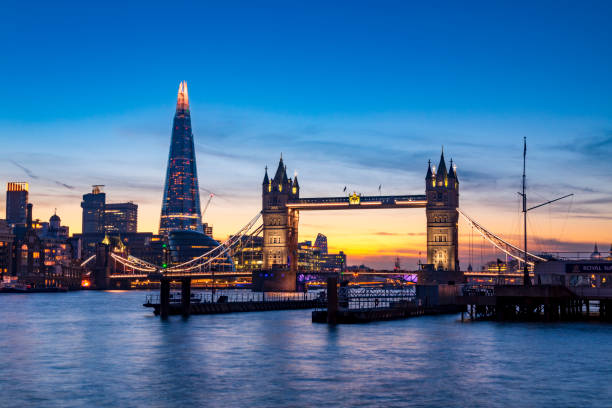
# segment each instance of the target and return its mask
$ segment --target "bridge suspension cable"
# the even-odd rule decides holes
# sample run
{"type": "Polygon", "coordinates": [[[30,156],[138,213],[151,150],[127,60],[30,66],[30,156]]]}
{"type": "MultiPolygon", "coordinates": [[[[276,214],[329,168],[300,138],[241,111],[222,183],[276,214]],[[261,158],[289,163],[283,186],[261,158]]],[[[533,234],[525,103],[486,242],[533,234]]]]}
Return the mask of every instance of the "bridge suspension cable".
{"type": "MultiPolygon", "coordinates": [[[[170,276],[175,275],[180,275],[186,272],[191,272],[197,269],[199,273],[210,269],[213,262],[217,261],[221,258],[225,258],[230,251],[240,243],[244,243],[245,239],[247,244],[252,240],[253,236],[260,234],[263,229],[263,224],[251,231],[254,226],[261,217],[261,212],[255,216],[235,234],[231,236],[225,241],[207,252],[193,259],[171,267],[164,270],[163,273],[170,276]]],[[[125,267],[133,270],[135,276],[137,271],[143,274],[159,271],[163,269],[158,266],[134,256],[130,255],[126,258],[112,252],[110,254],[112,259],[125,267]]],[[[96,257],[93,254],[80,265],[84,266],[96,257]]],[[[118,274],[123,276],[124,274],[118,274]]]]}
{"type": "Polygon", "coordinates": [[[193,270],[209,264],[225,254],[234,246],[243,239],[243,238],[257,222],[261,216],[261,213],[259,213],[252,219],[235,234],[229,237],[225,242],[205,253],[193,259],[171,267],[166,270],[168,273],[185,272],[193,270]],[[219,251],[214,256],[215,251],[219,251]]]}
{"type": "Polygon", "coordinates": [[[146,263],[146,262],[134,257],[131,257],[138,260],[138,262],[132,261],[134,260],[124,258],[116,254],[111,252],[110,257],[124,266],[124,267],[128,267],[135,270],[142,272],[155,272],[158,268],[153,265],[149,266],[142,265],[142,263],[146,263]]]}
{"type": "MultiPolygon", "coordinates": [[[[489,231],[466,214],[461,209],[457,208],[458,213],[475,229],[478,231],[481,236],[497,248],[509,256],[522,262],[525,262],[524,255],[524,250],[517,247],[511,244],[489,231]]],[[[531,253],[527,252],[527,263],[532,266],[536,261],[544,262],[547,260],[531,253]]]]}
{"type": "Polygon", "coordinates": [[[85,266],[87,264],[91,261],[96,257],[95,253],[94,255],[92,255],[80,264],[81,267],[85,266]]]}

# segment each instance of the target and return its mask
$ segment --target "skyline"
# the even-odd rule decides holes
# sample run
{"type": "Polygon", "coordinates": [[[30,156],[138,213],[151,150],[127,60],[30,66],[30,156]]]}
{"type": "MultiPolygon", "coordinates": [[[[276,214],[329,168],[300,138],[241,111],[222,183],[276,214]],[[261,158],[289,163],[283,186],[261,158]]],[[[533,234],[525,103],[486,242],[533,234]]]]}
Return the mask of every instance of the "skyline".
{"type": "MultiPolygon", "coordinates": [[[[303,197],[342,195],[342,189],[375,195],[381,183],[383,194],[423,194],[427,159],[437,162],[441,146],[457,165],[461,186],[461,207],[489,229],[518,243],[517,189],[520,184],[522,137],[528,137],[528,195],[533,205],[565,193],[576,193],[576,198],[531,215],[532,246],[590,250],[596,241],[604,251],[612,240],[611,184],[612,124],[611,81],[608,76],[612,63],[606,43],[612,29],[603,23],[605,3],[594,3],[591,10],[559,4],[553,20],[544,5],[533,6],[520,20],[515,8],[510,16],[518,17],[507,32],[495,27],[490,17],[503,15],[510,6],[492,5],[458,11],[454,23],[472,21],[475,26],[454,38],[455,25],[445,27],[430,7],[393,4],[366,17],[358,2],[345,17],[343,31],[335,26],[343,9],[337,6],[298,15],[294,6],[277,11],[283,31],[295,19],[319,23],[313,27],[302,24],[275,41],[271,27],[253,31],[255,24],[246,18],[251,10],[238,11],[233,35],[206,37],[217,29],[213,16],[229,13],[229,9],[205,7],[210,26],[194,28],[188,15],[183,23],[185,43],[178,45],[181,51],[191,47],[193,62],[171,66],[161,63],[164,53],[152,49],[169,45],[160,32],[148,40],[145,33],[138,34],[141,44],[131,56],[129,46],[120,44],[120,33],[106,32],[108,39],[95,32],[109,23],[101,10],[82,9],[79,22],[71,15],[57,17],[71,26],[84,28],[85,36],[67,44],[63,29],[52,33],[58,40],[53,57],[32,42],[35,23],[51,24],[37,15],[28,23],[16,19],[1,30],[20,28],[27,33],[6,46],[16,63],[0,67],[4,95],[0,112],[0,132],[5,143],[0,181],[29,181],[35,218],[48,219],[54,208],[73,233],[80,231],[79,201],[92,184],[105,184],[110,203],[131,200],[139,204],[139,231],[157,231],[176,83],[188,81],[201,191],[216,193],[203,221],[213,224],[217,238],[232,233],[261,209],[259,191],[265,165],[273,168],[282,152],[291,173],[297,168],[303,197]],[[70,49],[88,43],[114,48],[107,61],[99,61],[89,50],[80,55],[74,68],[61,72],[71,62],[70,49]],[[112,68],[107,77],[84,65],[97,62],[100,70],[118,55],[126,57],[122,69],[112,68]],[[30,72],[43,55],[50,64],[45,74],[30,72]],[[548,29],[529,34],[535,38],[526,38],[525,26],[542,22],[548,29]],[[364,22],[370,22],[368,34],[351,37],[364,22]],[[453,47],[443,47],[443,40],[451,40],[453,47]],[[408,18],[411,24],[400,24],[400,17],[408,18]],[[267,58],[252,59],[258,51],[267,58]],[[60,92],[77,86],[78,92],[60,92]],[[503,65],[518,57],[516,65],[503,65]],[[310,52],[299,54],[299,45],[310,52]]],[[[299,240],[313,239],[319,231],[329,237],[330,250],[343,249],[351,262],[392,265],[394,254],[412,261],[425,247],[424,210],[303,214],[299,240]],[[368,248],[375,244],[379,258],[368,248]]],[[[121,32],[137,33],[141,26],[119,24],[121,32]]],[[[123,23],[134,11],[129,6],[117,20],[123,23]]],[[[151,19],[161,19],[162,10],[149,9],[151,19]]],[[[467,231],[464,224],[459,237],[465,247],[467,231]]],[[[170,32],[181,23],[173,22],[166,29],[170,32]]]]}

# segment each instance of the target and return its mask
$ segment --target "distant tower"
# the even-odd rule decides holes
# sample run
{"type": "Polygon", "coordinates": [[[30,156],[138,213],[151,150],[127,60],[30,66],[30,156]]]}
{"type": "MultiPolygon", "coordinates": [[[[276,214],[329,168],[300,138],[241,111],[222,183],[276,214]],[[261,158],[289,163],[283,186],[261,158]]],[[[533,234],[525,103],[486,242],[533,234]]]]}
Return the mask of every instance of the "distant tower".
{"type": "Polygon", "coordinates": [[[179,88],[175,115],[173,122],[171,142],[162,205],[159,233],[166,235],[173,230],[190,230],[203,232],[200,207],[200,203],[193,135],[191,125],[187,86],[185,81],[182,81],[179,88]]]}
{"type": "Polygon", "coordinates": [[[102,190],[103,185],[92,185],[92,193],[84,194],[83,197],[83,201],[81,202],[82,212],[82,234],[99,233],[104,232],[104,220],[106,200],[105,202],[106,195],[102,190]]]}
{"type": "Polygon", "coordinates": [[[61,220],[59,216],[57,214],[56,209],[53,214],[50,218],[49,223],[49,227],[50,231],[56,232],[59,231],[61,224],[61,220]]]}
{"type": "Polygon", "coordinates": [[[316,238],[314,246],[318,248],[320,250],[320,254],[328,254],[328,246],[327,237],[324,235],[320,233],[319,232],[316,238]]]}
{"type": "Polygon", "coordinates": [[[591,259],[601,259],[601,254],[598,250],[598,246],[596,242],[594,245],[594,249],[591,255],[591,259]]]}
{"type": "Polygon", "coordinates": [[[427,263],[433,265],[436,270],[459,271],[458,248],[458,214],[457,209],[459,205],[459,181],[451,159],[450,169],[447,171],[443,150],[437,170],[432,170],[430,161],[426,177],[426,189],[427,203],[426,207],[427,227],[427,263]]]}
{"type": "Polygon", "coordinates": [[[297,271],[297,253],[298,211],[285,207],[288,201],[299,198],[299,185],[296,175],[293,180],[287,177],[286,168],[281,157],[275,175],[271,180],[268,176],[267,167],[262,186],[262,200],[263,234],[264,241],[263,248],[263,269],[279,268],[297,271]]]}
{"type": "Polygon", "coordinates": [[[26,216],[28,200],[28,183],[24,182],[7,182],[6,203],[6,218],[7,224],[26,224],[26,216]]]}

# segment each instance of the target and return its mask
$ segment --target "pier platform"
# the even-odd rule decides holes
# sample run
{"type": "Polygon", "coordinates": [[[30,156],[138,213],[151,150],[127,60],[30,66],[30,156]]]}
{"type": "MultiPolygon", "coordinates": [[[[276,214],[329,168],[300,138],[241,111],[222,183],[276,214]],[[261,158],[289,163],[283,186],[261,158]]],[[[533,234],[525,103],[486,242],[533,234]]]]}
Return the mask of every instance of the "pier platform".
{"type": "Polygon", "coordinates": [[[547,285],[525,286],[500,285],[496,286],[465,286],[461,295],[457,297],[457,304],[465,306],[470,320],[525,321],[569,321],[593,319],[604,321],[612,321],[612,299],[606,291],[595,288],[588,288],[579,290],[561,285],[547,285]]]}
{"type": "Polygon", "coordinates": [[[312,312],[312,322],[317,323],[329,323],[330,321],[336,324],[345,324],[366,323],[375,321],[404,319],[414,317],[430,315],[451,314],[456,314],[465,311],[465,306],[453,305],[447,305],[429,306],[425,307],[412,304],[407,304],[403,305],[397,305],[383,308],[338,310],[334,312],[334,316],[328,316],[328,310],[316,310],[312,312]]]}
{"type": "MultiPolygon", "coordinates": [[[[214,302],[197,299],[192,298],[189,307],[189,315],[220,314],[283,310],[312,309],[320,307],[324,304],[325,300],[323,299],[307,297],[293,297],[271,296],[270,299],[264,300],[229,301],[223,297],[214,302]]],[[[168,306],[168,315],[185,315],[184,306],[179,297],[176,301],[171,301],[168,306]]],[[[143,306],[153,309],[155,315],[161,315],[161,307],[158,296],[149,296],[143,306]]]]}

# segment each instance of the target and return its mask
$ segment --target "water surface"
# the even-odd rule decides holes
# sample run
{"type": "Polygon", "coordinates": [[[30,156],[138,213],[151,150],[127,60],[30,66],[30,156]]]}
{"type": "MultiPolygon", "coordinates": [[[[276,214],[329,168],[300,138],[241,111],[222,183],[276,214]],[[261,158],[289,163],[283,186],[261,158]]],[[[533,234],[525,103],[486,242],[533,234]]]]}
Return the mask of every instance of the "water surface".
{"type": "Polygon", "coordinates": [[[461,323],[458,315],[414,318],[406,320],[334,327],[310,323],[310,311],[301,310],[203,316],[193,316],[187,320],[177,316],[163,322],[142,306],[146,292],[106,292],[85,291],[59,294],[0,295],[0,407],[201,407],[319,407],[323,406],[508,407],[543,407],[612,406],[612,325],[592,323],[535,324],[461,323]]]}

